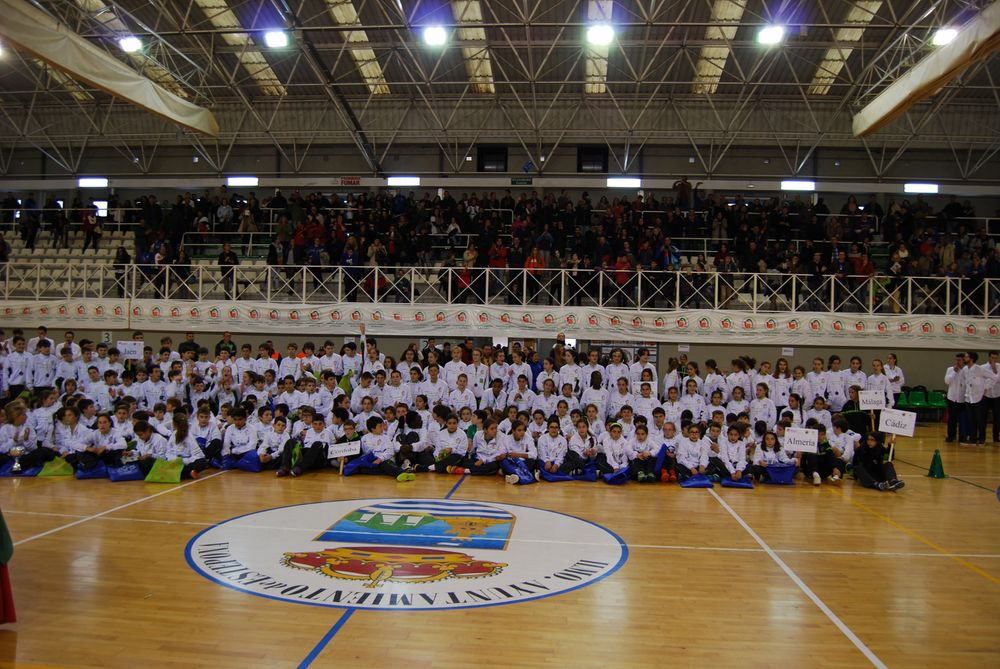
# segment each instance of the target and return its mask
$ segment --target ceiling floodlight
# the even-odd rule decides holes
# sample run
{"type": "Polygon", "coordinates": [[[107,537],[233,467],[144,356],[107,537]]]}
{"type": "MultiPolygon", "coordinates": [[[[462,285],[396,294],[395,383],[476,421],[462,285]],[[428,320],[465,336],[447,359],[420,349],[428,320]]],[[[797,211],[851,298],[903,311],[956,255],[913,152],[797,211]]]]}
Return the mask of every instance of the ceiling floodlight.
{"type": "Polygon", "coordinates": [[[420,177],[410,176],[399,176],[395,177],[387,177],[387,185],[391,187],[412,186],[420,186],[421,181],[420,177]]]}
{"type": "Polygon", "coordinates": [[[586,37],[589,44],[597,46],[607,46],[613,41],[615,34],[613,26],[606,24],[593,24],[587,30],[586,37]]]}
{"type": "Polygon", "coordinates": [[[932,43],[935,46],[943,46],[949,44],[956,38],[958,31],[953,28],[940,28],[933,34],[932,43]]]}
{"type": "Polygon", "coordinates": [[[120,38],[118,42],[119,45],[122,50],[127,53],[133,53],[142,49],[142,41],[137,37],[129,35],[120,38]]]}
{"type": "Polygon", "coordinates": [[[259,180],[257,176],[232,176],[227,178],[227,186],[232,187],[254,187],[258,186],[259,180]]]}
{"type": "Polygon", "coordinates": [[[84,177],[78,179],[78,188],[107,188],[109,183],[108,177],[84,177]]]}
{"type": "Polygon", "coordinates": [[[264,41],[267,47],[272,48],[283,48],[288,46],[289,41],[288,34],[283,31],[267,31],[264,36],[264,41]]]}
{"type": "Polygon", "coordinates": [[[764,45],[776,45],[783,41],[785,33],[785,27],[778,25],[766,26],[760,29],[757,34],[757,43],[764,45]]]}
{"type": "Polygon", "coordinates": [[[914,182],[904,184],[904,193],[927,194],[937,194],[939,191],[939,185],[936,183],[918,183],[914,182]]]}
{"type": "Polygon", "coordinates": [[[425,43],[429,46],[441,46],[445,44],[447,40],[447,33],[443,27],[435,25],[426,27],[423,32],[423,38],[425,43]]]}
{"type": "Polygon", "coordinates": [[[641,188],[641,178],[621,177],[609,177],[606,181],[606,186],[609,188],[641,188]]]}
{"type": "Polygon", "coordinates": [[[815,191],[815,182],[806,180],[786,180],[781,182],[781,191],[815,191]]]}

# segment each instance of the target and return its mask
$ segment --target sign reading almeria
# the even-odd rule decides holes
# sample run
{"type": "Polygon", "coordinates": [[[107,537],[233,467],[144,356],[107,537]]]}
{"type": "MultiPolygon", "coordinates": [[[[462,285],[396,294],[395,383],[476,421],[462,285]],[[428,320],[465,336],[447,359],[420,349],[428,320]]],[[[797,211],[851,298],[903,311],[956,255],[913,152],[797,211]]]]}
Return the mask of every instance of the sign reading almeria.
{"type": "Polygon", "coordinates": [[[435,499],[371,499],[323,502],[271,509],[234,518],[209,528],[193,538],[185,549],[190,566],[210,580],[251,594],[297,603],[333,607],[399,610],[451,609],[516,603],[561,594],[596,582],[615,572],[627,559],[627,547],[614,533],[582,519],[542,509],[505,504],[435,499]]]}

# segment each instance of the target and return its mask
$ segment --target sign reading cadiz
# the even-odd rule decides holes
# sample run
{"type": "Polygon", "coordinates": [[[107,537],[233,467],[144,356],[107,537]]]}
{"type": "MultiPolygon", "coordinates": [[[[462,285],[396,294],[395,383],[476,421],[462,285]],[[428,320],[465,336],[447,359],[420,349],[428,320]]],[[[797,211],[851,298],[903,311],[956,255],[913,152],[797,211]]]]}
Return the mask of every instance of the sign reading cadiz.
{"type": "Polygon", "coordinates": [[[515,505],[439,499],[366,499],[314,503],[267,510],[227,520],[196,535],[185,550],[190,566],[210,580],[255,595],[299,603],[331,607],[406,610],[450,609],[515,603],[560,594],[601,580],[616,571],[627,560],[627,548],[615,534],[591,522],[556,512],[515,505]]]}

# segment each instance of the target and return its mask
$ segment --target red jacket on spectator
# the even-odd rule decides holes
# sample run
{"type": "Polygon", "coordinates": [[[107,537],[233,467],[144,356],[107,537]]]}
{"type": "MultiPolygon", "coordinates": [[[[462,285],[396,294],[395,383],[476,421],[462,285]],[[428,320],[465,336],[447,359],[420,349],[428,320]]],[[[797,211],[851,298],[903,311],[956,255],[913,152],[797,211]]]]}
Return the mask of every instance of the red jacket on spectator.
{"type": "Polygon", "coordinates": [[[626,284],[629,280],[631,275],[632,267],[631,263],[624,257],[620,257],[615,263],[615,281],[620,285],[626,284]]]}
{"type": "Polygon", "coordinates": [[[508,249],[503,246],[498,247],[496,245],[489,247],[488,254],[488,264],[494,268],[505,268],[507,264],[508,253],[508,249]]]}

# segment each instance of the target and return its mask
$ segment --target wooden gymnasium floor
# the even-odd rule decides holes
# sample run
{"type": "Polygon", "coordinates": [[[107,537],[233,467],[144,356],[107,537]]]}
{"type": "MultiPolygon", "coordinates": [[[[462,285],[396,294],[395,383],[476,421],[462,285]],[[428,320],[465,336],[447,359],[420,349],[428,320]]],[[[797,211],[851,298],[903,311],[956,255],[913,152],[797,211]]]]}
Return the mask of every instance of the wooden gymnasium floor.
{"type": "Polygon", "coordinates": [[[897,469],[908,485],[898,494],[873,492],[847,482],[841,487],[803,485],[709,492],[662,485],[543,484],[515,488],[495,479],[463,479],[451,499],[519,504],[574,514],[613,530],[629,547],[624,567],[599,582],[559,596],[505,606],[429,612],[350,610],[305,606],[252,596],[211,582],[188,567],[184,552],[190,538],[213,523],[262,509],[323,500],[381,497],[445,498],[459,477],[424,475],[407,485],[383,477],[312,475],[294,481],[230,471],[176,487],[57,479],[0,480],[0,503],[17,546],[11,565],[19,623],[0,628],[0,666],[209,668],[286,667],[388,667],[413,662],[432,667],[511,666],[637,667],[658,666],[999,667],[1000,650],[1000,446],[964,447],[943,444],[940,426],[931,426],[899,444],[897,469]],[[942,448],[947,481],[924,477],[934,448],[942,448]]]}

